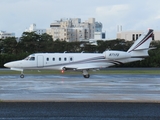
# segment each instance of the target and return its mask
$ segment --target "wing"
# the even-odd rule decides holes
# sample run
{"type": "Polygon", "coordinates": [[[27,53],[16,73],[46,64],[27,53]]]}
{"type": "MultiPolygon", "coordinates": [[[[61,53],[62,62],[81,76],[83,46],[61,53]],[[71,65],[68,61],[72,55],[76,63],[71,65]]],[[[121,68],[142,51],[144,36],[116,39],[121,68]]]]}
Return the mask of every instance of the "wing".
{"type": "Polygon", "coordinates": [[[88,66],[90,67],[86,66],[68,66],[61,68],[64,70],[84,70],[97,69],[101,68],[103,67],[95,66],[88,66]]]}

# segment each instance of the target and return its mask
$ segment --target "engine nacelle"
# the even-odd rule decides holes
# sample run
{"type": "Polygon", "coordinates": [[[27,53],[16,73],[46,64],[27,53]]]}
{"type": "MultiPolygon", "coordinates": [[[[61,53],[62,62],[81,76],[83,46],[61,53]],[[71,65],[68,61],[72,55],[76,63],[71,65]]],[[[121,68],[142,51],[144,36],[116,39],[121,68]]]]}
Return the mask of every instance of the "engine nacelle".
{"type": "Polygon", "coordinates": [[[129,53],[122,51],[106,51],[103,53],[106,59],[113,59],[113,60],[117,59],[130,58],[131,57],[130,53],[129,53]]]}

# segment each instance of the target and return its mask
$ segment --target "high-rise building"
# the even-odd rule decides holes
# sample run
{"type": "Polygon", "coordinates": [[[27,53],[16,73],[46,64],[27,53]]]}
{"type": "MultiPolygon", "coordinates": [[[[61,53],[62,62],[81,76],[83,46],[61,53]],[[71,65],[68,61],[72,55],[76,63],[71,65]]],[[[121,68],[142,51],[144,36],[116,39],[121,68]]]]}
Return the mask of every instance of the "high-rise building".
{"type": "Polygon", "coordinates": [[[58,40],[56,39],[63,40],[70,42],[75,41],[79,41],[89,39],[94,39],[94,36],[95,32],[102,32],[102,23],[98,22],[95,22],[95,18],[89,18],[87,21],[83,22],[82,23],[80,18],[73,18],[71,19],[64,19],[58,20],[53,23],[50,24],[50,27],[51,28],[47,29],[47,34],[52,35],[53,39],[54,40],[58,40]]]}

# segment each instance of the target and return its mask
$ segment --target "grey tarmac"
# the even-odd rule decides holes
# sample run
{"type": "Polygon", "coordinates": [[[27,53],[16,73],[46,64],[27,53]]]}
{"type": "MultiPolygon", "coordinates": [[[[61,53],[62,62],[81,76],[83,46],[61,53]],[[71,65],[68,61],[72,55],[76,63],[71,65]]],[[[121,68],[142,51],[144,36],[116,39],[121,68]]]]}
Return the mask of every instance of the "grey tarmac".
{"type": "Polygon", "coordinates": [[[110,101],[115,102],[119,101],[126,102],[160,102],[160,95],[159,97],[160,89],[160,75],[126,75],[122,74],[116,75],[98,75],[94,74],[88,79],[83,78],[81,75],[27,75],[22,79],[17,75],[3,76],[2,74],[0,77],[0,100],[3,101],[110,101]]]}
{"type": "Polygon", "coordinates": [[[160,75],[144,75],[120,74],[104,75],[94,74],[88,79],[83,78],[81,75],[26,75],[24,79],[19,78],[19,75],[0,75],[0,119],[14,120],[21,119],[26,120],[30,119],[37,120],[35,119],[50,120],[114,120],[153,120],[159,120],[160,118],[160,75]]]}

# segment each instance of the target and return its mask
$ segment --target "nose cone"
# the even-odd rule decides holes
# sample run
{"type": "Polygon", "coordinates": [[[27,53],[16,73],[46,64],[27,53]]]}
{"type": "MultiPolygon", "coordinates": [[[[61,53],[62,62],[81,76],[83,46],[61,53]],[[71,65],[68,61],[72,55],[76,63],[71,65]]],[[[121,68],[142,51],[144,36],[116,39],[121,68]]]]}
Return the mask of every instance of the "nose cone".
{"type": "Polygon", "coordinates": [[[21,61],[12,61],[14,62],[9,62],[3,65],[6,67],[12,69],[10,70],[21,71],[22,73],[23,70],[21,66],[21,61]]]}
{"type": "Polygon", "coordinates": [[[4,64],[4,67],[11,68],[9,67],[13,67],[12,66],[11,62],[4,64]]]}
{"type": "Polygon", "coordinates": [[[3,65],[6,67],[11,68],[20,68],[21,66],[21,61],[12,61],[14,62],[9,62],[3,65]]]}

